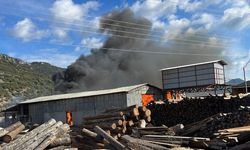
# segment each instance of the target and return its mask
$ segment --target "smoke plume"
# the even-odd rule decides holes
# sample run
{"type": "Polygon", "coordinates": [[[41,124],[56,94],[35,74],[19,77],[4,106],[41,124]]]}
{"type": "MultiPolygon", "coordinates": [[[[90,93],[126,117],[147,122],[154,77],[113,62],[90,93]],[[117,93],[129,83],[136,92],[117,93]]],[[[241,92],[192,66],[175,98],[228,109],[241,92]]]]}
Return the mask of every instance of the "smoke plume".
{"type": "Polygon", "coordinates": [[[111,34],[100,49],[92,49],[90,55],[85,56],[81,56],[63,72],[59,72],[53,76],[56,91],[65,92],[104,89],[143,83],[149,83],[161,87],[161,80],[160,69],[167,67],[186,64],[218,59],[218,57],[221,53],[223,49],[209,46],[207,43],[212,42],[207,38],[203,38],[196,36],[186,34],[181,37],[176,37],[167,43],[152,41],[155,39],[151,36],[151,22],[143,17],[135,16],[130,9],[125,9],[120,11],[116,10],[104,16],[100,23],[100,32],[111,34]],[[211,54],[215,56],[205,55],[185,55],[188,54],[195,54],[193,53],[204,54],[211,54]],[[119,51],[116,49],[122,49],[125,51],[119,51]],[[125,22],[131,22],[129,23],[123,23],[125,22]],[[198,39],[201,42],[197,42],[198,39]],[[125,50],[130,50],[129,52],[125,50]]]}

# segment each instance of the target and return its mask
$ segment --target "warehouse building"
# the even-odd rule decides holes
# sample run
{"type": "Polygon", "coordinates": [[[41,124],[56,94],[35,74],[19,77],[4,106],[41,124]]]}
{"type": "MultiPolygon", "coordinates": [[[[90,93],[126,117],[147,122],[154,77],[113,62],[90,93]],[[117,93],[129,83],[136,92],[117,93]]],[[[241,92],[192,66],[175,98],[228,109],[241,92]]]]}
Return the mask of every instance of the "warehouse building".
{"type": "Polygon", "coordinates": [[[215,95],[219,88],[220,89],[225,88],[226,84],[225,79],[225,71],[224,66],[228,64],[225,61],[221,60],[215,60],[213,61],[205,62],[186,65],[178,66],[167,68],[161,69],[162,75],[162,82],[164,93],[166,99],[173,99],[173,95],[175,95],[175,99],[179,99],[179,98],[178,94],[187,91],[194,91],[197,96],[199,96],[202,94],[206,94],[208,89],[212,89],[215,93],[215,95]]]}
{"type": "Polygon", "coordinates": [[[151,85],[147,84],[141,84],[137,85],[117,88],[113,89],[74,93],[55,95],[35,98],[20,103],[20,109],[21,115],[27,115],[29,118],[29,120],[35,123],[41,123],[51,118],[55,118],[56,120],[60,120],[66,122],[73,120],[73,125],[80,125],[83,121],[83,117],[86,116],[95,115],[107,109],[114,108],[120,108],[129,106],[137,104],[140,105],[147,103],[152,100],[162,99],[162,93],[161,89],[151,85]]]}

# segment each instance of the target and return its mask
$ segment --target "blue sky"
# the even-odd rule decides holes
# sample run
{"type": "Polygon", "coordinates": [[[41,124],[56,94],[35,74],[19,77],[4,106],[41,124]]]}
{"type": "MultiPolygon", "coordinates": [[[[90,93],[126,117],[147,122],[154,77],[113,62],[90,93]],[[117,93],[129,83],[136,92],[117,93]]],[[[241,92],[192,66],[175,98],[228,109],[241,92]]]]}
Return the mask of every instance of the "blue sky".
{"type": "MultiPolygon", "coordinates": [[[[98,34],[99,17],[115,9],[122,9],[128,7],[137,15],[145,17],[152,22],[152,36],[157,32],[157,39],[165,41],[174,38],[178,38],[186,34],[190,34],[199,35],[202,39],[201,31],[206,32],[211,45],[215,45],[223,42],[226,47],[221,54],[222,58],[225,57],[230,61],[230,65],[227,70],[227,74],[228,79],[238,77],[242,78],[242,68],[246,62],[250,59],[249,54],[250,46],[249,42],[250,36],[250,4],[249,0],[201,0],[149,0],[143,1],[121,0],[81,1],[83,0],[45,0],[41,1],[33,0],[7,0],[0,0],[0,52],[15,57],[20,58],[28,62],[37,61],[44,61],[60,67],[66,67],[77,59],[81,55],[88,55],[91,48],[97,48],[101,47],[107,36],[104,34],[98,34]]],[[[248,73],[248,78],[250,78],[250,69],[247,69],[248,73]]]]}

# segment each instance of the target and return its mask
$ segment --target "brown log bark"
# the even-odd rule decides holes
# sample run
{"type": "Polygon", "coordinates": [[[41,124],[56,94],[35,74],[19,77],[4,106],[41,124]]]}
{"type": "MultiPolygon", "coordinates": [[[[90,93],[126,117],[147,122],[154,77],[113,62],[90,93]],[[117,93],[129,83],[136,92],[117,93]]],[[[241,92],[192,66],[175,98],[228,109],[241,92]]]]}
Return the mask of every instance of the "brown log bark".
{"type": "Polygon", "coordinates": [[[97,125],[94,129],[96,133],[100,134],[103,138],[104,138],[112,145],[116,148],[120,150],[125,149],[127,148],[122,144],[116,140],[111,136],[109,135],[102,129],[98,126],[97,125]]]}
{"type": "Polygon", "coordinates": [[[21,131],[25,129],[25,126],[22,124],[20,125],[15,129],[3,136],[3,141],[6,143],[8,143],[14,139],[21,131]]]}

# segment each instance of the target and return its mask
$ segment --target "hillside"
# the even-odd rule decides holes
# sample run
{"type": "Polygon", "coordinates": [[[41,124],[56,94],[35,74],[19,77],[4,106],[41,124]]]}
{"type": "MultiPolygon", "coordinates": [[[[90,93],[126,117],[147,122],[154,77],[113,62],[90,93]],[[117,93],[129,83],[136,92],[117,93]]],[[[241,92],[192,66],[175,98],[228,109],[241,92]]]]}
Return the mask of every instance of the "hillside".
{"type": "Polygon", "coordinates": [[[239,78],[235,78],[237,79],[232,79],[226,83],[229,85],[233,85],[234,86],[240,84],[244,82],[245,81],[239,78]]]}
{"type": "Polygon", "coordinates": [[[23,61],[19,59],[13,58],[3,54],[0,54],[0,107],[0,111],[9,105],[11,105],[17,101],[24,100],[22,99],[36,97],[38,96],[49,95],[53,93],[53,83],[51,79],[52,74],[63,69],[51,65],[47,63],[35,62],[30,64],[23,61]]]}

